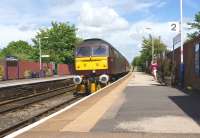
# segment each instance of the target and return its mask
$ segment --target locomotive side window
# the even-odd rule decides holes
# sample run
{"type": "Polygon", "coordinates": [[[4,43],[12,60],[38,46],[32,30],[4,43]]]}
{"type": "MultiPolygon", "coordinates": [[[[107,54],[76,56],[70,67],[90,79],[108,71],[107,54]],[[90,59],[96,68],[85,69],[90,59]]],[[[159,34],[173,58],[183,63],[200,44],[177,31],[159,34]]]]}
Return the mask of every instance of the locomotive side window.
{"type": "Polygon", "coordinates": [[[79,57],[87,57],[91,55],[91,48],[89,47],[78,47],[76,50],[76,56],[79,57]]]}
{"type": "Polygon", "coordinates": [[[92,56],[107,56],[108,54],[108,48],[106,46],[102,45],[99,45],[95,47],[92,47],[92,56]]]}

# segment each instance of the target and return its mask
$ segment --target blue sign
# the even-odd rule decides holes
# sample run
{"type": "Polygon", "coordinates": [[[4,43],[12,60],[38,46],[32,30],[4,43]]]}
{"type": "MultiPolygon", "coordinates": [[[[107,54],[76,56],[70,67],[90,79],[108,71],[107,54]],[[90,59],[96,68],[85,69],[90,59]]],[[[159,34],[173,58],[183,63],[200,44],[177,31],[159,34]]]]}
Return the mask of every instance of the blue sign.
{"type": "Polygon", "coordinates": [[[200,76],[200,43],[198,43],[197,45],[196,43],[195,50],[195,74],[198,76],[200,76]]]}

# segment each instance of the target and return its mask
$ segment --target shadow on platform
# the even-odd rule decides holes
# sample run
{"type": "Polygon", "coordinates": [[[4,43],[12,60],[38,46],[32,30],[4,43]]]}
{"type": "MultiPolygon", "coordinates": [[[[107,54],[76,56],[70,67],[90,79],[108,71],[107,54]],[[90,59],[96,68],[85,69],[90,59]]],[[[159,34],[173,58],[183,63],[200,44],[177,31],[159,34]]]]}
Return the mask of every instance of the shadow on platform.
{"type": "Polygon", "coordinates": [[[192,95],[178,96],[169,96],[169,100],[170,99],[181,109],[189,116],[200,125],[200,95],[198,94],[190,94],[192,95]]]}

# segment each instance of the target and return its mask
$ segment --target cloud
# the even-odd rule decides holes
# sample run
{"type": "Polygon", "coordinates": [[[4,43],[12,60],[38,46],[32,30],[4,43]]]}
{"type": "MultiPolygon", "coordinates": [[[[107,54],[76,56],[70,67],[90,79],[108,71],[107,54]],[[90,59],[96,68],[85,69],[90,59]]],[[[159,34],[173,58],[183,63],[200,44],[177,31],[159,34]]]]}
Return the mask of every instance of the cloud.
{"type": "MultiPolygon", "coordinates": [[[[154,37],[158,37],[160,36],[162,40],[168,47],[168,49],[172,49],[172,40],[174,36],[178,33],[172,32],[170,30],[169,23],[167,22],[161,22],[149,20],[143,20],[135,22],[129,22],[124,18],[117,13],[113,8],[105,7],[107,6],[97,7],[89,3],[84,3],[80,11],[80,14],[78,28],[79,32],[78,33],[81,37],[86,38],[91,38],[96,37],[104,39],[108,41],[109,42],[127,57],[130,62],[133,58],[133,57],[137,55],[141,48],[141,45],[143,37],[146,36],[146,37],[151,33],[154,37]],[[147,27],[152,28],[150,32],[146,29],[147,27]]],[[[186,24],[183,25],[186,26],[186,24]]],[[[185,34],[184,37],[186,36],[185,34]]]]}
{"type": "Polygon", "coordinates": [[[131,61],[136,54],[137,54],[140,49],[141,44],[143,36],[147,36],[150,32],[146,32],[145,27],[151,27],[153,31],[154,36],[162,35],[162,39],[169,45],[171,44],[171,40],[169,36],[172,36],[168,28],[168,23],[162,23],[150,21],[140,21],[132,23],[128,22],[125,18],[122,17],[112,8],[105,6],[98,7],[93,5],[89,3],[84,3],[81,8],[80,12],[78,28],[78,35],[84,38],[92,38],[96,37],[104,39],[111,43],[114,46],[120,51],[131,61]],[[163,32],[165,32],[165,36],[164,34],[163,32]]]}
{"type": "Polygon", "coordinates": [[[20,30],[20,26],[11,25],[7,26],[9,25],[4,26],[6,25],[0,25],[0,31],[1,29],[0,38],[1,38],[0,42],[0,46],[1,48],[6,46],[9,42],[14,41],[21,40],[28,41],[29,43],[31,42],[31,38],[33,38],[35,36],[36,32],[36,30],[34,29],[29,29],[26,27],[27,28],[23,30],[23,28],[22,30],[23,26],[20,30]]]}
{"type": "Polygon", "coordinates": [[[165,1],[163,1],[159,3],[156,5],[159,9],[160,8],[164,7],[167,3],[166,1],[165,1]]]}
{"type": "Polygon", "coordinates": [[[95,30],[95,28],[98,28],[102,30],[103,31],[109,31],[125,29],[127,28],[129,24],[128,21],[121,17],[116,13],[116,11],[111,8],[107,7],[102,7],[96,8],[98,7],[91,7],[93,6],[89,3],[84,3],[80,12],[79,21],[80,26],[92,27],[90,28],[93,30],[95,30]]]}
{"type": "Polygon", "coordinates": [[[145,13],[149,14],[151,12],[151,8],[159,8],[163,7],[166,3],[161,0],[130,0],[132,1],[128,0],[124,0],[120,1],[115,1],[113,5],[114,9],[115,7],[116,9],[124,14],[128,13],[131,14],[139,12],[141,13],[145,13]]]}
{"type": "Polygon", "coordinates": [[[151,27],[155,36],[161,36],[162,39],[170,48],[172,44],[172,37],[176,35],[170,32],[168,28],[168,23],[155,21],[159,19],[157,18],[154,20],[150,20],[153,18],[147,18],[152,15],[151,8],[162,8],[167,4],[162,0],[83,0],[55,0],[57,1],[49,0],[37,1],[31,0],[29,1],[23,0],[25,6],[21,7],[21,1],[13,0],[15,2],[7,4],[9,3],[5,1],[0,3],[0,31],[1,29],[0,38],[0,46],[6,46],[10,41],[22,39],[30,42],[32,37],[36,34],[36,32],[40,27],[44,26],[49,27],[51,20],[64,22],[68,21],[75,24],[78,28],[78,35],[84,38],[98,37],[104,39],[109,42],[114,46],[120,51],[131,61],[133,57],[137,55],[140,50],[141,46],[142,37],[147,35],[151,32],[146,32],[145,27],[151,27]],[[131,16],[135,16],[139,17],[140,15],[145,18],[139,21],[130,21],[128,18],[131,16]]]}

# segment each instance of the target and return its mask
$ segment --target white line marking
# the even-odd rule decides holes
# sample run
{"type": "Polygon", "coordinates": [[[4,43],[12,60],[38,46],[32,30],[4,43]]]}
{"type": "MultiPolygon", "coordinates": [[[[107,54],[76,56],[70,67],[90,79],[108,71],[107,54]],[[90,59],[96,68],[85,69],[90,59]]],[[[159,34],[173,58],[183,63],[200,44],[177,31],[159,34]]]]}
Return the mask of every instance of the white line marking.
{"type": "Polygon", "coordinates": [[[69,75],[71,76],[60,77],[48,78],[38,78],[34,79],[20,80],[17,81],[17,80],[14,82],[6,82],[0,83],[0,88],[5,88],[14,86],[25,85],[39,83],[44,82],[48,82],[52,81],[61,80],[73,78],[73,75],[69,75]]]}
{"type": "Polygon", "coordinates": [[[116,81],[99,90],[94,93],[91,94],[76,102],[60,110],[59,111],[52,114],[32,124],[25,127],[10,134],[4,137],[5,138],[13,138],[33,128],[41,124],[49,119],[50,119],[64,112],[65,111],[66,111],[78,104],[82,102],[83,101],[84,101],[100,92],[101,91],[107,88],[116,83],[124,78],[128,75],[130,74],[128,72],[128,74],[116,81]]]}

